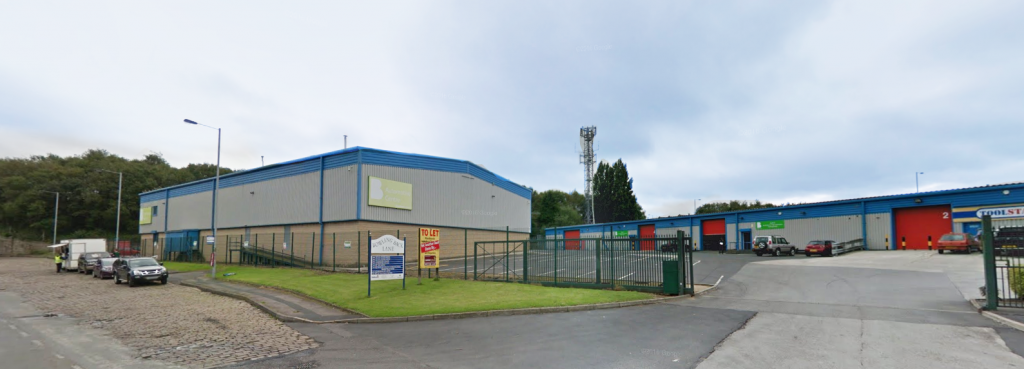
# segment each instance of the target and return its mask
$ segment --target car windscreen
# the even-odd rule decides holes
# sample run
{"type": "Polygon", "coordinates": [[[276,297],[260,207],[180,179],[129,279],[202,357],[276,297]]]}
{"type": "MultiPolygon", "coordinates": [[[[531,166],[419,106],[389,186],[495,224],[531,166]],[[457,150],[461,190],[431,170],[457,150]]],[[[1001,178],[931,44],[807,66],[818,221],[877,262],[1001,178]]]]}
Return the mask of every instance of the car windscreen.
{"type": "Polygon", "coordinates": [[[964,235],[954,234],[949,234],[942,236],[939,241],[964,241],[965,239],[964,235]]]}
{"type": "Polygon", "coordinates": [[[769,238],[767,237],[756,237],[754,241],[755,243],[764,242],[768,242],[769,238]]]}
{"type": "Polygon", "coordinates": [[[105,253],[90,253],[83,256],[87,259],[97,259],[102,258],[109,257],[109,254],[105,253]]]}
{"type": "Polygon", "coordinates": [[[140,267],[159,266],[159,263],[153,259],[149,258],[139,259],[129,260],[129,266],[134,268],[135,267],[140,267]]]}

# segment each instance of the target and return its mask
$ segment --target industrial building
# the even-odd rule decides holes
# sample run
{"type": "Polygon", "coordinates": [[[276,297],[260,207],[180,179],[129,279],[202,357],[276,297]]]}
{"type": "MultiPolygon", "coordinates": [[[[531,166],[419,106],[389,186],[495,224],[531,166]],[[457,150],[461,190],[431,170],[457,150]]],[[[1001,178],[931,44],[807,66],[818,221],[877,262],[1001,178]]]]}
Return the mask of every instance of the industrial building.
{"type": "Polygon", "coordinates": [[[992,215],[994,227],[1024,226],[1024,182],[968,188],[823,202],[752,210],[649,219],[645,220],[576,226],[545,230],[547,238],[630,237],[648,238],[657,235],[674,234],[680,230],[693,237],[695,248],[702,250],[750,250],[754,237],[780,235],[801,249],[811,240],[830,240],[841,244],[875,250],[920,249],[926,250],[945,233],[958,232],[977,234],[980,227],[980,217],[986,214],[992,215]]]}
{"type": "MultiPolygon", "coordinates": [[[[465,242],[506,239],[508,230],[517,238],[527,238],[530,231],[532,189],[512,182],[468,161],[358,147],[347,149],[223,175],[214,201],[214,178],[206,179],[151,191],[140,194],[140,233],[144,245],[153,245],[156,254],[165,253],[174,240],[189,239],[188,244],[208,255],[212,249],[201,242],[212,230],[214,206],[217,210],[217,250],[231,249],[233,240],[247,246],[251,243],[324,260],[324,252],[331,253],[333,247],[345,253],[342,257],[352,260],[355,256],[357,242],[365,245],[366,231],[390,230],[416,238],[418,227],[440,228],[443,257],[463,255],[465,242]],[[442,245],[456,241],[460,247],[446,248],[442,245]],[[294,239],[296,234],[304,236],[302,242],[294,239]]],[[[230,257],[227,252],[218,251],[216,258],[221,262],[230,257]]]]}

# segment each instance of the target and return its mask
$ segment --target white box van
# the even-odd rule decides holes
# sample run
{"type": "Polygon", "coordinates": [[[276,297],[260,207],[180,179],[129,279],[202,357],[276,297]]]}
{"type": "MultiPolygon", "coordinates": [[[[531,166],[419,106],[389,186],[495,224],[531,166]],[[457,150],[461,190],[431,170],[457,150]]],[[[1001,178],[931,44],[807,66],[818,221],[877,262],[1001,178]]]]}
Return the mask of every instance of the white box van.
{"type": "Polygon", "coordinates": [[[78,267],[78,260],[81,253],[106,251],[106,239],[73,239],[71,240],[62,240],[60,244],[65,244],[68,251],[67,258],[63,263],[63,268],[66,270],[73,270],[77,271],[78,267]]]}

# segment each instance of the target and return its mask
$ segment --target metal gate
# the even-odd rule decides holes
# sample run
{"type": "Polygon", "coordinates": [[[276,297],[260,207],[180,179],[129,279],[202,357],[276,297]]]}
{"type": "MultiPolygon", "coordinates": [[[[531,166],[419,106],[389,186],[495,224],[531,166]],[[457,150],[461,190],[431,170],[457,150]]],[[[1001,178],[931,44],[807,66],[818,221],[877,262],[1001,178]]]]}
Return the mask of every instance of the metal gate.
{"type": "Polygon", "coordinates": [[[985,216],[982,220],[984,259],[985,263],[986,285],[983,292],[986,296],[986,309],[994,310],[998,307],[1009,307],[1020,308],[1024,307],[1024,227],[1004,227],[997,229],[993,229],[990,216],[985,216]]]}
{"type": "Polygon", "coordinates": [[[691,239],[678,231],[675,237],[538,239],[476,242],[474,248],[474,280],[515,282],[559,286],[612,289],[617,288],[671,294],[693,294],[692,255],[691,239]]]}

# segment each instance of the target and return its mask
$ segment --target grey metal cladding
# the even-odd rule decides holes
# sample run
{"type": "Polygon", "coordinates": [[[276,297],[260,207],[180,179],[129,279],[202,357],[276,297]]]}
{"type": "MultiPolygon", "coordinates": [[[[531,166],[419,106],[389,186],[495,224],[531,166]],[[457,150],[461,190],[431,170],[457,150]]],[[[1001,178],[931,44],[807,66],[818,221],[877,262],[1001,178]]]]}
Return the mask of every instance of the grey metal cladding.
{"type": "MultiPolygon", "coordinates": [[[[867,214],[866,218],[868,238],[868,242],[867,246],[869,249],[882,250],[886,249],[886,238],[891,236],[891,213],[887,212],[883,213],[879,213],[867,214]]],[[[890,238],[890,249],[892,244],[890,238]]]]}
{"type": "Polygon", "coordinates": [[[325,170],[324,173],[324,221],[330,221],[351,220],[356,218],[357,212],[357,202],[358,172],[356,163],[348,166],[325,170]]]}
{"type": "MultiPolygon", "coordinates": [[[[218,228],[304,223],[314,223],[318,221],[319,203],[319,171],[223,188],[218,191],[218,228]]],[[[175,212],[176,208],[172,206],[171,213],[175,212]]]]}
{"type": "Polygon", "coordinates": [[[163,199],[148,202],[140,204],[140,211],[152,211],[152,206],[157,206],[158,208],[157,214],[152,216],[152,223],[147,225],[139,224],[139,234],[158,232],[164,232],[164,218],[165,208],[164,210],[165,203],[163,199]]]}
{"type": "Polygon", "coordinates": [[[759,230],[753,227],[752,232],[753,237],[761,236],[778,235],[784,237],[790,244],[795,245],[799,249],[803,249],[811,240],[832,240],[838,242],[845,242],[863,238],[861,230],[861,220],[859,215],[847,215],[843,216],[823,217],[799,219],[785,219],[785,229],[777,229],[759,230]]]}
{"type": "Polygon", "coordinates": [[[198,229],[209,229],[211,224],[212,208],[212,192],[208,191],[177,197],[172,197],[169,201],[169,213],[167,223],[168,230],[172,231],[198,229]]]}
{"type": "Polygon", "coordinates": [[[412,211],[372,206],[366,202],[367,191],[363,191],[361,204],[362,208],[362,219],[379,221],[488,229],[504,229],[507,225],[513,229],[528,230],[531,224],[530,211],[530,200],[510,192],[500,187],[467,174],[363,164],[363,177],[372,176],[413,184],[413,207],[412,211]]]}

